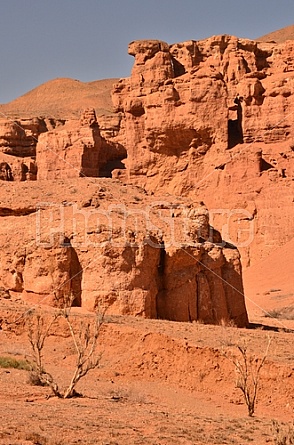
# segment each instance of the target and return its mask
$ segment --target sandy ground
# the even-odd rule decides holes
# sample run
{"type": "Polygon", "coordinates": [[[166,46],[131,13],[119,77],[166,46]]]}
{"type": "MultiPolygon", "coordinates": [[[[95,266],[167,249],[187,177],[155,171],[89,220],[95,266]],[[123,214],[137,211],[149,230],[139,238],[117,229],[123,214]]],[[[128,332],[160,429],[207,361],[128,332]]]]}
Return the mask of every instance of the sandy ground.
{"type": "MultiPolygon", "coordinates": [[[[52,397],[50,387],[32,386],[29,382],[29,371],[0,368],[0,445],[37,444],[41,445],[74,444],[219,444],[275,444],[271,425],[274,418],[284,425],[294,420],[294,413],[294,325],[293,321],[285,321],[288,330],[266,325],[247,330],[224,326],[207,326],[196,323],[179,323],[156,320],[147,320],[131,317],[106,317],[99,339],[99,349],[102,354],[100,367],[92,371],[80,381],[76,389],[83,396],[65,400],[52,397]],[[254,357],[262,357],[270,336],[271,342],[268,356],[260,375],[260,388],[255,416],[249,418],[240,390],[236,388],[236,375],[232,361],[226,357],[238,356],[236,345],[246,343],[250,354],[254,357]]],[[[0,307],[1,320],[0,341],[0,356],[32,359],[31,350],[22,316],[28,307],[24,304],[2,301],[0,307]]],[[[67,385],[73,372],[76,358],[74,347],[65,324],[56,325],[43,350],[46,369],[51,372],[62,387],[67,385]]],[[[74,326],[91,319],[92,315],[75,308],[71,313],[74,326]]],[[[46,319],[50,319],[53,309],[43,309],[46,319]]]]}
{"type": "Polygon", "coordinates": [[[294,318],[294,263],[293,259],[294,239],[277,248],[268,256],[258,263],[244,271],[243,276],[246,306],[252,318],[257,319],[262,319],[262,317],[283,312],[285,317],[294,318]]]}

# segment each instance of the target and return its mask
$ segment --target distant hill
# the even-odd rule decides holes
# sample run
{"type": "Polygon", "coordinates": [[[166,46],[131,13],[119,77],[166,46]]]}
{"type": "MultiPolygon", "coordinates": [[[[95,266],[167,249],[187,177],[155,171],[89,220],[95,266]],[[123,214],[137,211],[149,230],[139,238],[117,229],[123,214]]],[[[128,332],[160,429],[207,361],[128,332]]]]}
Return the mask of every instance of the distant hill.
{"type": "Polygon", "coordinates": [[[294,40],[294,25],[290,25],[290,26],[283,28],[265,35],[254,40],[265,42],[270,42],[272,41],[278,43],[282,43],[286,41],[287,40],[294,40]]]}
{"type": "MultiPolygon", "coordinates": [[[[117,82],[118,78],[107,79],[88,82],[83,82],[69,78],[58,78],[49,81],[37,87],[7,104],[0,104],[0,112],[10,117],[26,117],[39,116],[61,118],[65,118],[76,117],[80,115],[81,111],[87,107],[95,107],[97,115],[112,113],[112,109],[111,92],[113,84],[117,82]]],[[[266,42],[273,41],[279,43],[289,40],[294,40],[294,24],[287,27],[273,32],[256,39],[258,41],[266,42]]]]}
{"type": "Polygon", "coordinates": [[[107,79],[84,83],[78,80],[67,78],[59,78],[46,82],[7,104],[0,105],[0,111],[8,116],[27,117],[38,116],[68,118],[80,115],[81,111],[87,107],[91,107],[95,108],[97,114],[107,114],[112,112],[111,90],[113,85],[119,79],[107,79]]]}

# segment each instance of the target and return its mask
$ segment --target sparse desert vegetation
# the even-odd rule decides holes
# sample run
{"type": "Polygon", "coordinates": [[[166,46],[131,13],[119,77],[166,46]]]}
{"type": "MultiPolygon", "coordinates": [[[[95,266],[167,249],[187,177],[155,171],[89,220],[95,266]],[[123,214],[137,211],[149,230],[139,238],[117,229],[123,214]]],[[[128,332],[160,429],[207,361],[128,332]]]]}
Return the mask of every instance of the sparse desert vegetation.
{"type": "Polygon", "coordinates": [[[18,359],[16,359],[12,357],[4,356],[0,356],[0,368],[9,369],[17,369],[21,370],[32,371],[33,369],[33,365],[26,360],[18,359]]]}
{"type": "Polygon", "coordinates": [[[294,444],[294,422],[290,423],[284,423],[273,420],[272,424],[272,428],[274,440],[275,445],[290,445],[294,444]]]}
{"type": "Polygon", "coordinates": [[[294,320],[294,307],[292,306],[288,307],[284,307],[271,310],[266,314],[266,318],[267,317],[275,319],[294,320]]]}
{"type": "Polygon", "coordinates": [[[243,342],[243,344],[239,344],[236,346],[239,356],[230,356],[224,355],[231,360],[234,365],[236,373],[236,387],[241,390],[248,410],[248,414],[251,418],[254,415],[258,392],[260,384],[260,373],[263,366],[268,355],[271,339],[269,338],[267,346],[262,357],[256,357],[248,353],[248,347],[247,342],[243,342]]]}
{"type": "Polygon", "coordinates": [[[71,305],[73,300],[70,300],[70,305],[49,316],[44,315],[40,312],[31,311],[25,318],[25,324],[28,337],[32,350],[32,355],[34,366],[30,373],[29,381],[37,386],[49,386],[56,397],[65,399],[81,395],[75,389],[79,381],[88,374],[88,372],[98,367],[101,359],[101,353],[97,354],[97,344],[104,317],[104,312],[97,311],[94,317],[89,320],[81,319],[77,326],[74,326],[74,322],[71,315],[71,305]],[[54,326],[58,321],[60,317],[66,324],[76,352],[76,359],[74,369],[68,384],[64,390],[61,390],[54,376],[45,369],[44,362],[44,351],[45,343],[50,335],[54,332],[54,326]]]}
{"type": "MultiPolygon", "coordinates": [[[[1,426],[0,445],[37,444],[48,445],[89,444],[145,444],[149,445],[192,444],[267,444],[290,445],[288,428],[293,418],[294,395],[293,364],[293,332],[271,331],[271,345],[267,355],[268,333],[266,329],[240,329],[233,327],[204,325],[200,323],[177,323],[160,320],[145,320],[132,317],[106,316],[100,332],[97,352],[101,358],[99,365],[78,382],[75,388],[83,397],[64,399],[52,396],[52,390],[47,386],[34,386],[29,382],[30,370],[0,369],[0,417],[6,420],[1,426]],[[258,393],[253,417],[247,417],[248,410],[241,392],[236,386],[236,371],[234,363],[223,355],[223,351],[237,355],[236,345],[242,345],[247,341],[246,357],[262,359],[267,356],[260,369],[258,393]],[[287,442],[281,442],[282,432],[287,431],[287,442]],[[272,426],[279,426],[279,434],[272,426]]],[[[76,366],[77,354],[66,322],[63,317],[58,317],[51,326],[42,349],[44,367],[58,382],[61,388],[66,388],[76,366]]],[[[21,317],[24,312],[24,306],[10,302],[11,309],[5,304],[0,311],[2,321],[4,313],[7,320],[2,322],[0,356],[12,346],[19,361],[24,354],[30,362],[34,362],[25,322],[21,317]]],[[[96,317],[73,307],[72,316],[74,329],[81,325],[87,326],[96,317]]],[[[57,310],[43,307],[42,314],[47,327],[57,310]]],[[[252,360],[254,366],[261,362],[252,360]]]]}

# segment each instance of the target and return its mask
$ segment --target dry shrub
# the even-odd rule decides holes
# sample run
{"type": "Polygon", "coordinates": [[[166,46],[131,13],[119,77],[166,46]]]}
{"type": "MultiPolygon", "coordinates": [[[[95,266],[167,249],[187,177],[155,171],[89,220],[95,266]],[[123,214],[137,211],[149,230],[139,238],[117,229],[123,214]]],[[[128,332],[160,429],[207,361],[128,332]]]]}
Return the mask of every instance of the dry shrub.
{"type": "Polygon", "coordinates": [[[236,387],[241,390],[248,410],[248,414],[251,418],[255,412],[255,408],[260,381],[260,372],[266,360],[271,342],[269,337],[264,355],[260,358],[249,354],[246,342],[242,345],[238,344],[236,346],[240,356],[230,356],[226,353],[224,354],[234,365],[236,373],[236,387]]]}
{"type": "Polygon", "coordinates": [[[294,422],[291,424],[283,424],[273,419],[272,424],[272,431],[275,445],[294,445],[294,422]]]}
{"type": "Polygon", "coordinates": [[[30,374],[30,383],[39,386],[49,386],[56,397],[63,398],[68,398],[80,395],[76,392],[75,388],[80,379],[86,376],[89,371],[98,367],[101,359],[101,354],[97,354],[96,349],[101,328],[104,321],[104,316],[105,312],[97,311],[92,323],[83,321],[82,320],[78,328],[74,328],[70,310],[71,306],[59,311],[51,317],[45,316],[40,313],[33,312],[29,314],[26,325],[30,344],[32,349],[33,360],[35,365],[34,369],[30,374]],[[68,387],[61,391],[54,377],[45,368],[43,358],[44,347],[46,340],[51,334],[52,326],[56,323],[59,318],[65,319],[67,325],[76,351],[76,362],[74,371],[68,387]]]}

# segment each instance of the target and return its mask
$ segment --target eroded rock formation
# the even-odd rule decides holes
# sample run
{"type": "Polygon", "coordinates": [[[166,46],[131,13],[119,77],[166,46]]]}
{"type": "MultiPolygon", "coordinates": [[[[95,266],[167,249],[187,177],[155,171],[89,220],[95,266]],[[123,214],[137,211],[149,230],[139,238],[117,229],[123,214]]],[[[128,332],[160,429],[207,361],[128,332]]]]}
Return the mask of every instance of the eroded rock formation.
{"type": "MultiPolygon", "coordinates": [[[[56,194],[56,181],[81,177],[68,195],[53,205],[65,202],[64,208],[72,212],[86,177],[111,177],[120,194],[112,203],[113,190],[102,187],[80,202],[79,217],[84,222],[90,219],[93,226],[68,228],[75,220],[69,213],[67,223],[54,229],[48,225],[42,235],[50,239],[49,245],[35,244],[35,234],[28,235],[20,223],[19,232],[24,241],[25,251],[9,247],[1,253],[1,285],[12,292],[20,292],[33,301],[46,300],[58,306],[70,294],[74,295],[75,303],[91,309],[101,303],[109,305],[112,313],[135,314],[177,320],[202,320],[215,323],[232,319],[239,325],[246,325],[247,319],[244,303],[238,245],[245,268],[265,257],[275,248],[293,237],[294,129],[292,115],[294,111],[294,41],[279,44],[259,42],[223,35],[200,41],[188,41],[172,45],[156,40],[131,42],[128,53],[136,58],[131,77],[115,83],[112,93],[114,111],[96,116],[95,109],[87,108],[79,119],[43,118],[0,122],[0,177],[2,186],[7,182],[17,189],[17,182],[36,179],[52,188],[38,200],[46,204],[42,209],[49,222],[60,220],[52,216],[51,200],[56,194]],[[164,193],[165,198],[158,207],[160,224],[147,231],[145,206],[157,207],[148,201],[154,193],[154,201],[164,193]],[[133,186],[119,187],[117,179],[125,184],[136,184],[148,192],[131,198],[133,186]],[[127,207],[131,202],[140,208],[139,213],[131,211],[126,221],[127,207]],[[170,226],[172,220],[177,228],[176,238],[171,241],[170,226]],[[105,199],[115,205],[110,212],[101,204],[105,199]],[[114,228],[109,226],[109,214],[117,213],[114,228]],[[206,203],[211,217],[204,206],[194,204],[202,200],[206,203]],[[53,231],[61,235],[52,241],[53,231]],[[187,197],[179,204],[177,196],[187,197]],[[126,190],[129,199],[121,199],[126,190]],[[99,209],[98,221],[92,221],[99,209]],[[84,239],[93,240],[85,247],[84,239]]],[[[0,218],[34,218],[31,214],[36,211],[32,203],[13,205],[1,201],[0,218]]],[[[4,245],[13,245],[12,234],[3,230],[4,245]]]]}
{"type": "Polygon", "coordinates": [[[121,134],[128,153],[126,164],[130,178],[150,189],[155,190],[171,184],[171,189],[175,188],[174,179],[176,175],[177,187],[186,190],[207,174],[210,165],[217,159],[227,155],[227,150],[241,143],[270,143],[290,141],[294,138],[291,115],[294,106],[292,98],[294,79],[292,61],[294,54],[293,41],[282,45],[266,44],[225,35],[215,37],[202,41],[190,41],[168,46],[165,42],[155,41],[144,41],[132,42],[129,46],[129,53],[135,57],[135,62],[131,77],[120,81],[113,89],[113,101],[117,111],[124,113],[125,126],[121,134]]]}
{"type": "Polygon", "coordinates": [[[101,146],[101,138],[99,128],[94,110],[85,110],[79,121],[69,121],[63,127],[49,131],[40,135],[36,149],[36,155],[38,162],[38,179],[49,179],[86,176],[99,177],[99,153],[101,146]]]}
{"type": "Polygon", "coordinates": [[[126,170],[116,176],[140,185],[155,193],[163,190],[179,195],[184,194],[194,199],[203,199],[213,214],[215,227],[223,233],[230,225],[230,240],[240,248],[245,267],[267,256],[274,247],[292,238],[294,232],[292,211],[294,154],[293,150],[294,130],[292,115],[294,111],[293,93],[294,89],[294,45],[292,40],[282,44],[264,43],[223,35],[200,41],[189,41],[169,46],[161,41],[138,41],[130,44],[128,52],[136,58],[130,79],[122,79],[113,89],[113,99],[116,110],[124,115],[124,124],[118,138],[127,148],[126,170]],[[240,238],[240,225],[253,235],[243,242],[240,238]],[[274,224],[269,224],[268,219],[270,213],[274,224]]]}
{"type": "MultiPolygon", "coordinates": [[[[108,308],[108,314],[140,315],[150,318],[158,318],[181,321],[200,320],[207,323],[224,323],[233,322],[238,326],[246,326],[248,321],[244,300],[240,257],[237,249],[226,245],[209,225],[209,214],[203,203],[193,203],[175,197],[149,198],[142,189],[130,186],[125,187],[118,184],[97,179],[96,182],[83,178],[64,181],[48,181],[47,188],[54,184],[54,202],[45,203],[41,201],[43,189],[37,197],[35,188],[28,183],[25,188],[26,194],[35,198],[35,213],[25,215],[18,209],[26,203],[13,202],[19,211],[1,216],[0,286],[12,293],[19,293],[29,302],[62,306],[67,299],[73,297],[74,304],[92,310],[101,305],[108,308]],[[79,187],[83,201],[76,202],[76,192],[79,187]],[[15,239],[23,240],[18,246],[15,239]]],[[[24,185],[19,184],[18,191],[23,190],[24,185]]],[[[10,205],[7,199],[6,208],[10,205]]]]}

